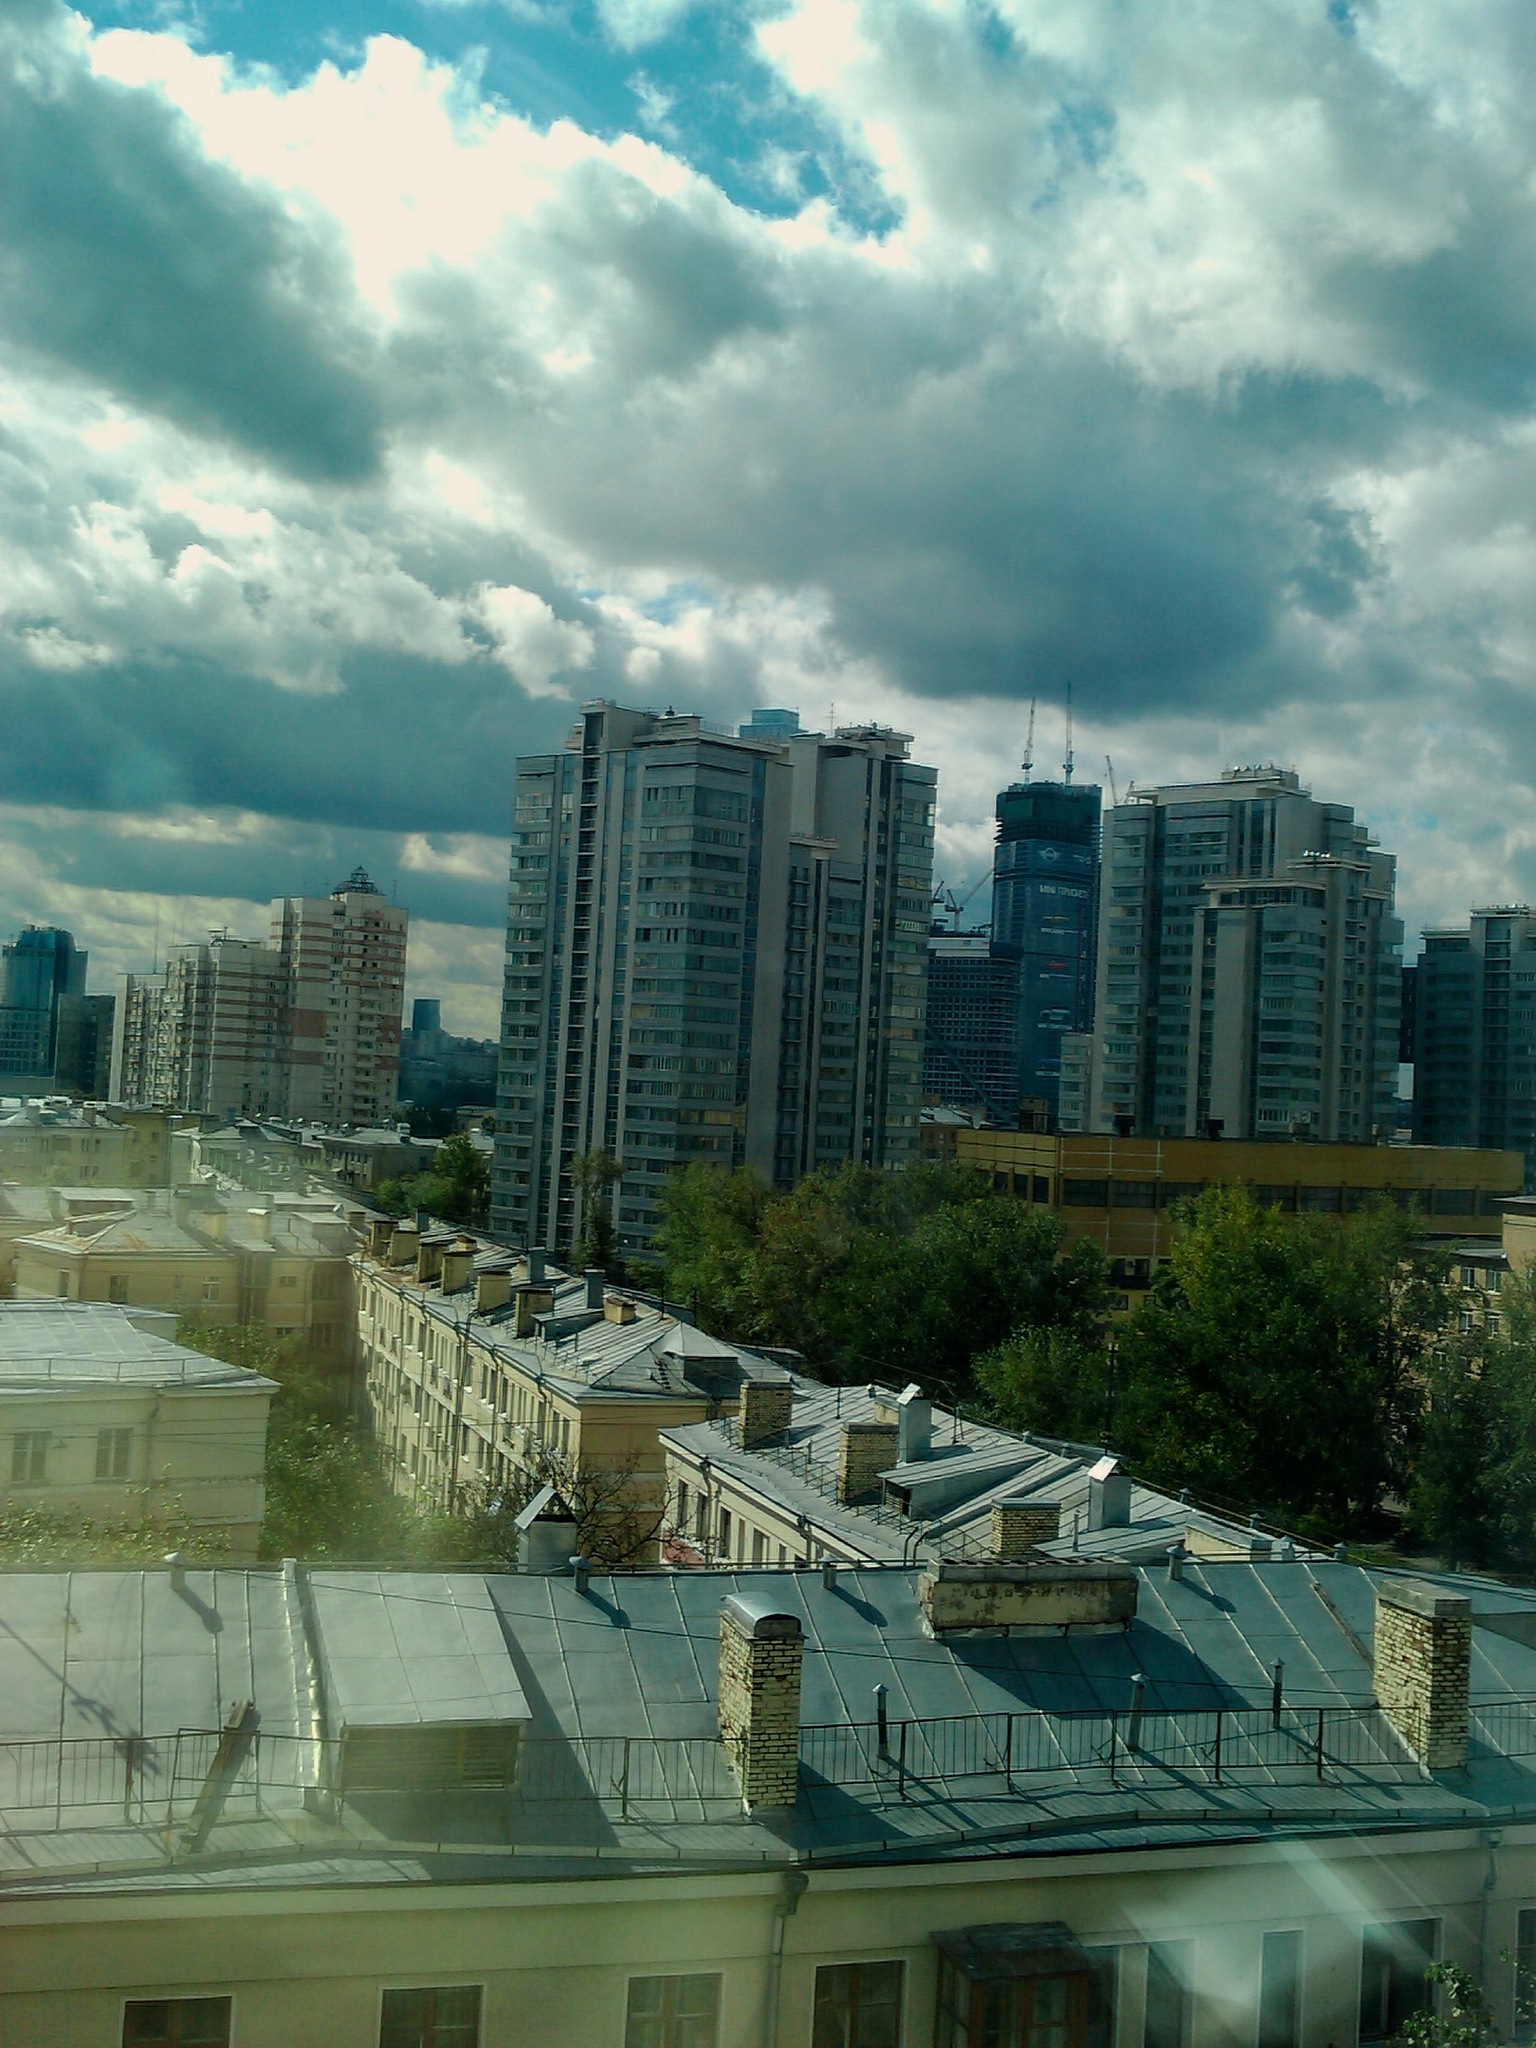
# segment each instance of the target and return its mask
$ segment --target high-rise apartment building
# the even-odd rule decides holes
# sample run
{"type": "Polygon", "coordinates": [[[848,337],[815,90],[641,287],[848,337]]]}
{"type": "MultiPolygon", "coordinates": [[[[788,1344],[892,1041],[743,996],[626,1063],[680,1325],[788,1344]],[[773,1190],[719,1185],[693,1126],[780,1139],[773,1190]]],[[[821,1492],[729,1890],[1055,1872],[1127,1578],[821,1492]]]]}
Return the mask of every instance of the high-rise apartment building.
{"type": "Polygon", "coordinates": [[[1096,1021],[1091,1041],[1072,1040],[1063,1067],[1077,1067],[1063,1093],[1087,1129],[1155,1136],[1201,1135],[1218,1126],[1226,1137],[1300,1136],[1367,1143],[1390,1135],[1395,1118],[1402,928],[1394,913],[1395,860],[1376,846],[1349,806],[1316,802],[1292,771],[1259,767],[1228,770],[1217,782],[1140,791],[1108,814],[1098,949],[1096,1021]]]}
{"type": "Polygon", "coordinates": [[[1524,904],[1474,910],[1467,929],[1428,929],[1415,977],[1414,1134],[1421,1143],[1470,1145],[1521,1151],[1536,1168],[1536,913],[1524,904]]]}
{"type": "Polygon", "coordinates": [[[12,943],[0,947],[0,1074],[38,1078],[52,1075],[56,1043],[58,1007],[61,997],[84,994],[88,954],[76,947],[72,933],[64,929],[27,926],[12,943]]]}
{"type": "Polygon", "coordinates": [[[111,1052],[115,1007],[114,997],[103,994],[66,994],[60,997],[57,1009],[53,1077],[55,1091],[100,1101],[106,1100],[110,1091],[111,1052]]]}
{"type": "Polygon", "coordinates": [[[408,913],[386,900],[360,869],[326,899],[278,899],[272,906],[269,945],[215,933],[207,943],[175,948],[159,975],[125,977],[119,989],[113,1041],[112,1092],[115,1099],[224,1116],[289,1116],[331,1124],[377,1124],[395,1112],[408,913]]]}
{"type": "Polygon", "coordinates": [[[289,1022],[287,1114],[332,1124],[376,1124],[392,1117],[397,1104],[399,1053],[409,913],[386,899],[360,867],[325,899],[284,898],[272,904],[271,947],[281,954],[287,971],[289,1022]]]}
{"type": "Polygon", "coordinates": [[[614,1198],[621,1244],[640,1249],[658,1222],[666,1173],[690,1159],[751,1166],[784,1185],[811,1168],[851,1159],[891,1165],[917,1156],[924,947],[931,861],[934,772],[908,762],[906,737],[870,726],[826,736],[773,729],[730,736],[691,716],[657,715],[602,702],[586,705],[563,753],[522,759],[517,770],[492,1216],[496,1229],[524,1242],[567,1246],[578,1224],[569,1162],[601,1147],[624,1164],[614,1198]]]}

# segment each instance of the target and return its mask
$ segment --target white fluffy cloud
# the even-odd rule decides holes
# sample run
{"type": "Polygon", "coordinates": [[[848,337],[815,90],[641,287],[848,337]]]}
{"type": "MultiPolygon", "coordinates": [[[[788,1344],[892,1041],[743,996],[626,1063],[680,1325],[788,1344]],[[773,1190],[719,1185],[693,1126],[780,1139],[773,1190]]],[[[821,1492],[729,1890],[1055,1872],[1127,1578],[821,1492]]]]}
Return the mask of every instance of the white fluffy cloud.
{"type": "MultiPolygon", "coordinates": [[[[1536,124],[1521,86],[1536,52],[1526,0],[1407,0],[1391,9],[1280,0],[1126,11],[1116,0],[798,0],[758,25],[757,52],[847,165],[846,182],[779,219],[737,205],[688,162],[686,103],[649,139],[532,124],[396,37],[290,84],[164,33],[105,32],[30,0],[0,32],[0,707],[9,741],[0,799],[101,822],[65,880],[66,835],[28,823],[8,907],[37,916],[107,880],[130,839],[146,898],[194,893],[188,851],[259,901],[274,854],[254,818],[321,859],[368,834],[443,933],[495,915],[511,758],[558,743],[577,699],[602,692],[734,718],[756,701],[893,720],[942,768],[941,867],[958,884],[985,862],[991,795],[1015,759],[1027,699],[1078,694],[1081,762],[1145,781],[1272,753],[1365,814],[1402,854],[1410,920],[1536,888],[1536,753],[1529,714],[1536,613],[1530,504],[1536,464],[1536,124]]],[[[608,0],[612,40],[651,49],[685,17],[684,0],[608,0]]],[[[465,936],[463,958],[495,981],[494,947],[465,936]]]]}

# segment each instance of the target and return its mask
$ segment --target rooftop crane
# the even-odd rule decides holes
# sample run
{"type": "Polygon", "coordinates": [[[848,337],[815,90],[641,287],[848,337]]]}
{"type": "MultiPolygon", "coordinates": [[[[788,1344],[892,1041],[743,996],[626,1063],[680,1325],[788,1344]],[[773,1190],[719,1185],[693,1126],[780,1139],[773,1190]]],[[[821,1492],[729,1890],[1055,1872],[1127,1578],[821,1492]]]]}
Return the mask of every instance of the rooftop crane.
{"type": "Polygon", "coordinates": [[[1024,777],[1027,783],[1031,775],[1033,764],[1035,719],[1037,698],[1031,697],[1026,742],[1022,763],[1024,777]]]}
{"type": "Polygon", "coordinates": [[[1107,777],[1111,790],[1113,804],[1117,809],[1120,801],[1114,775],[1112,759],[1106,752],[1105,760],[1107,777]]]}
{"type": "Polygon", "coordinates": [[[1066,694],[1066,745],[1064,763],[1064,783],[1070,787],[1074,770],[1072,700],[1072,684],[1068,682],[1066,694]]]}

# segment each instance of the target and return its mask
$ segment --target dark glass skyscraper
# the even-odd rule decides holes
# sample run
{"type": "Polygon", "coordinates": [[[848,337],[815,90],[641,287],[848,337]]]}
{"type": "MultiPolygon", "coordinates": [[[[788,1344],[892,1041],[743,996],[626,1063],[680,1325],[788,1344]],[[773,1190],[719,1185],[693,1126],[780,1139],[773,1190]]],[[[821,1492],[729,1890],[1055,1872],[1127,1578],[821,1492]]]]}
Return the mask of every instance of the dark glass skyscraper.
{"type": "Polygon", "coordinates": [[[992,952],[1019,963],[1019,1096],[1043,1102],[1053,1120],[1059,1102],[1061,1035],[1089,1030],[1093,1022],[1100,855],[1101,787],[1063,782],[1033,781],[1012,785],[998,795],[993,884],[992,952]]]}
{"type": "Polygon", "coordinates": [[[63,929],[27,926],[13,943],[0,947],[0,1073],[41,1078],[53,1072],[59,1000],[64,996],[84,994],[87,954],[77,949],[71,933],[63,929]]]}

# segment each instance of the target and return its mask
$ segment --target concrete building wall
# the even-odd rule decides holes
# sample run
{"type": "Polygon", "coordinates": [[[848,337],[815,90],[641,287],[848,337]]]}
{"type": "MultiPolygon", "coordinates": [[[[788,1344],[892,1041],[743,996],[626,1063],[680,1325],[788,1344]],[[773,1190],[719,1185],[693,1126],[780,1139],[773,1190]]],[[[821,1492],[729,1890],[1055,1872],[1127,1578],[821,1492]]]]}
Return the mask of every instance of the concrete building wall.
{"type": "Polygon", "coordinates": [[[0,1903],[0,2029],[9,2048],[98,2048],[121,2039],[123,1998],[231,1994],[238,2048],[376,2048],[384,1988],[463,1983],[483,1985],[482,2048],[620,2048],[633,1977],[720,1973],[719,2048],[804,2048],[811,2038],[818,1967],[864,1961],[898,1961],[904,1968],[899,2048],[930,2048],[939,1972],[935,1933],[984,1923],[1064,1923],[1107,1970],[1114,1997],[1112,2048],[1140,2048],[1150,1945],[1178,1943],[1190,1990],[1189,2048],[1225,2048],[1257,2038],[1261,1947],[1266,1932],[1300,1934],[1299,2048],[1357,2039],[1366,1930],[1402,1920],[1432,1920],[1437,1954],[1486,1983],[1497,2026],[1512,2030],[1517,1917],[1536,1900],[1536,1854],[1528,1825],[1505,1826],[1495,1863],[1478,1831],[1049,1856],[922,1866],[810,1870],[808,1888],[782,1926],[783,1960],[775,1995],[769,1960],[783,1894],[779,1870],[448,1886],[182,1887],[173,1894],[12,1896],[0,1903]]]}

